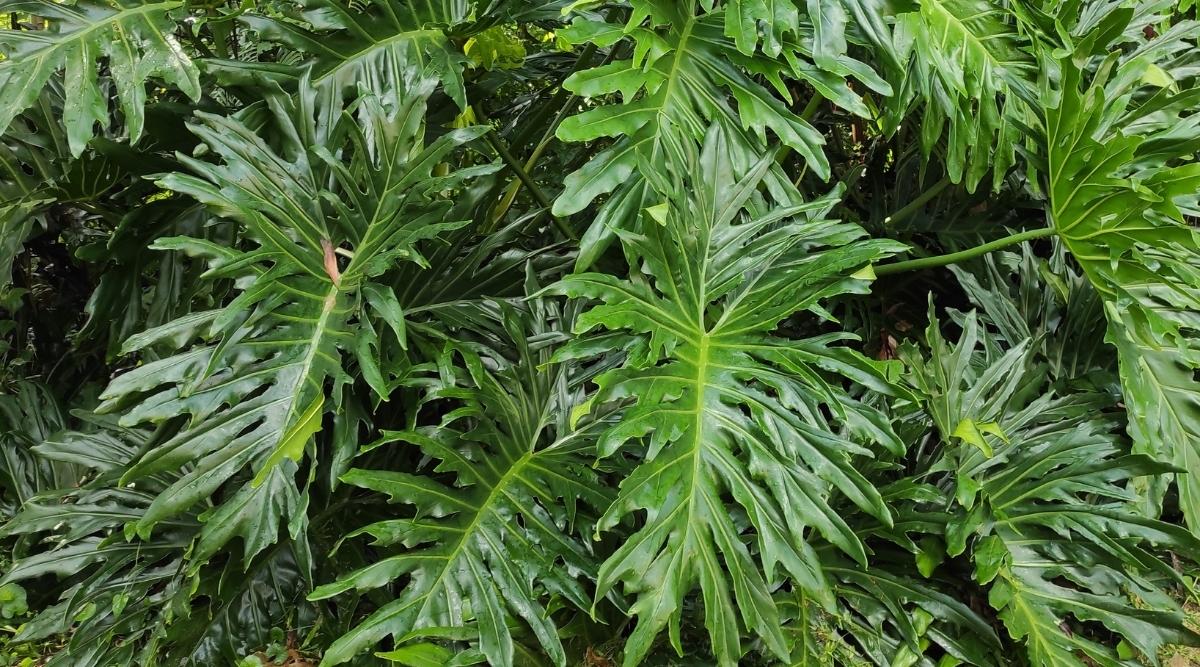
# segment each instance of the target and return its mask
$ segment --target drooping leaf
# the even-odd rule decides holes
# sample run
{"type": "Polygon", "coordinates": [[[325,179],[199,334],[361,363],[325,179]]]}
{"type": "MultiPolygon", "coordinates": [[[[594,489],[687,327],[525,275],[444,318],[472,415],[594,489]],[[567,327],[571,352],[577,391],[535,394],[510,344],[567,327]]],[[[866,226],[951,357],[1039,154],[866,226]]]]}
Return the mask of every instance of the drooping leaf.
{"type": "Polygon", "coordinates": [[[1017,153],[1025,138],[1022,128],[1034,121],[1033,107],[1040,100],[1035,88],[1036,61],[1012,17],[989,0],[922,0],[915,11],[899,13],[890,32],[875,36],[875,46],[898,61],[889,74],[896,93],[888,102],[887,124],[895,128],[915,99],[923,103],[920,118],[920,146],[927,159],[937,142],[945,135],[944,165],[949,178],[973,191],[990,169],[995,190],[1016,161],[1017,153]]]}
{"type": "MultiPolygon", "coordinates": [[[[613,192],[606,208],[613,220],[595,223],[616,227],[627,226],[641,208],[656,204],[638,172],[639,160],[661,166],[664,154],[662,138],[672,127],[700,141],[710,123],[722,123],[736,163],[743,169],[761,153],[769,135],[804,157],[806,163],[818,176],[829,177],[829,165],[821,147],[825,139],[778,97],[791,98],[784,77],[807,81],[856,113],[867,114],[862,102],[845,87],[849,76],[876,90],[887,92],[889,87],[864,65],[841,54],[826,70],[812,66],[810,49],[790,39],[782,46],[783,59],[756,55],[741,42],[736,46],[725,37],[731,19],[720,11],[694,14],[688,4],[637,0],[633,14],[623,28],[581,18],[558,34],[574,43],[589,42],[605,48],[626,37],[633,43],[633,56],[573,74],[563,86],[586,99],[621,94],[621,103],[602,104],[565,120],[556,132],[565,141],[590,141],[607,136],[618,139],[564,181],[565,190],[554,203],[555,214],[568,215],[583,209],[598,196],[613,192]],[[771,87],[760,84],[755,77],[762,77],[771,87]]],[[[592,232],[612,236],[612,228],[592,232]]]]}
{"type": "Polygon", "coordinates": [[[284,45],[308,56],[305,67],[276,64],[247,63],[230,60],[211,61],[210,66],[217,74],[235,82],[251,77],[266,77],[279,82],[296,82],[308,68],[313,86],[320,90],[353,97],[361,87],[379,95],[392,90],[391,80],[404,74],[414,61],[425,61],[442,81],[446,92],[464,109],[466,104],[462,70],[468,59],[451,42],[446,30],[459,29],[472,18],[476,3],[460,0],[431,3],[410,3],[393,0],[374,0],[364,3],[347,3],[340,0],[305,0],[284,16],[269,12],[243,14],[240,20],[268,41],[284,45]]]}
{"type": "Polygon", "coordinates": [[[199,71],[174,35],[175,24],[170,15],[182,12],[185,3],[178,0],[143,2],[136,0],[81,0],[68,4],[44,0],[21,0],[5,3],[5,12],[27,12],[48,20],[48,30],[0,30],[0,48],[6,56],[0,67],[0,131],[7,129],[15,116],[34,103],[49,78],[62,69],[65,87],[70,91],[62,111],[72,154],[78,156],[92,137],[94,125],[109,126],[107,97],[98,80],[98,59],[107,57],[109,74],[118,92],[128,136],[135,142],[142,134],[147,79],[153,77],[175,86],[194,100],[200,97],[199,71]]]}

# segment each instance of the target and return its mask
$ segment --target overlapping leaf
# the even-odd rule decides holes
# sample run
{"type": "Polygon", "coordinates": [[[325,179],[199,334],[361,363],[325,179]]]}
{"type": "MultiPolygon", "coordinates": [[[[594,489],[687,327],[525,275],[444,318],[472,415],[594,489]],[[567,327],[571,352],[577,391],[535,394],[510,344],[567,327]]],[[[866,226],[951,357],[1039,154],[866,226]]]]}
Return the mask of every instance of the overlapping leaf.
{"type": "Polygon", "coordinates": [[[1151,515],[1198,521],[1200,438],[1197,201],[1196,24],[1187,3],[793,0],[579,2],[342,0],[225,4],[14,1],[3,8],[26,29],[4,35],[0,85],[0,282],[19,253],[21,289],[8,292],[0,330],[15,335],[0,382],[0,491],[7,581],[28,583],[35,615],[17,635],[58,649],[51,665],[231,664],[264,648],[270,627],[297,631],[289,646],[330,663],[389,660],[404,664],[600,664],[607,660],[696,663],[1129,665],[1196,638],[1178,615],[1197,539],[1151,515]],[[917,255],[952,249],[991,222],[1037,224],[1044,210],[1059,239],[874,285],[865,299],[871,265],[900,248],[828,217],[864,218],[879,237],[908,232],[876,221],[921,207],[930,213],[910,239],[917,255]],[[496,133],[541,188],[572,171],[554,212],[593,221],[580,247],[548,240],[541,205],[530,208],[486,157],[457,147],[483,134],[455,115],[468,99],[495,97],[496,133]],[[936,197],[903,201],[923,162],[973,191],[992,171],[993,197],[938,186],[936,197]],[[965,296],[987,315],[950,314],[959,344],[947,343],[934,315],[965,296]],[[109,383],[101,408],[126,426],[90,427],[97,383],[109,383]],[[831,197],[814,202],[812,173],[844,179],[831,197]],[[203,100],[191,59],[214,49],[228,58],[208,59],[203,100]],[[934,329],[918,332],[928,285],[934,329]],[[572,261],[581,270],[540,294],[572,261]],[[156,238],[156,263],[137,261],[156,238]]]}
{"type": "Polygon", "coordinates": [[[60,114],[63,103],[62,90],[54,86],[47,86],[28,108],[20,111],[8,120],[9,129],[0,141],[0,292],[9,284],[12,274],[12,264],[44,209],[56,199],[55,182],[71,163],[65,135],[54,119],[60,114]]]}
{"type": "Polygon", "coordinates": [[[941,580],[928,581],[901,574],[912,570],[911,556],[904,552],[876,550],[869,568],[834,557],[827,548],[821,555],[827,559],[825,568],[833,583],[838,602],[836,612],[830,613],[817,601],[801,593],[778,594],[781,611],[789,620],[783,629],[791,647],[790,666],[878,665],[923,658],[931,646],[971,666],[1000,664],[994,657],[1000,642],[988,622],[955,595],[954,583],[941,580]]]}
{"type": "Polygon", "coordinates": [[[119,428],[113,423],[90,415],[87,430],[58,433],[35,447],[46,462],[84,472],[84,476],[32,498],[0,531],[4,536],[44,536],[53,548],[22,555],[5,574],[5,581],[25,581],[52,574],[66,581],[60,600],[24,625],[14,641],[41,640],[69,632],[68,645],[46,664],[97,667],[119,664],[151,664],[161,650],[181,663],[187,658],[205,664],[234,661],[264,639],[268,625],[295,611],[295,602],[276,598],[274,592],[293,590],[301,583],[301,573],[289,548],[279,547],[247,572],[236,559],[229,561],[221,572],[207,571],[201,585],[211,604],[192,606],[192,583],[183,554],[199,528],[195,512],[170,520],[152,539],[144,541],[123,532],[122,527],[136,522],[179,474],[166,473],[126,487],[119,484],[120,471],[151,443],[149,431],[119,428]]]}
{"type": "Polygon", "coordinates": [[[1105,323],[1101,298],[1061,244],[1055,244],[1049,258],[1040,257],[1027,243],[1017,252],[1000,251],[992,253],[973,266],[951,266],[956,278],[975,306],[985,312],[998,340],[1009,346],[1018,346],[1032,340],[1032,347],[1047,363],[1047,371],[1060,391],[1080,387],[1091,389],[1111,385],[1115,380],[1115,351],[1104,342],[1105,323]],[[1014,284],[1013,275],[1022,277],[1014,284]]]}
{"type": "Polygon", "coordinates": [[[0,394],[0,490],[0,515],[9,517],[21,508],[22,504],[42,490],[71,482],[78,469],[72,466],[46,461],[35,449],[42,441],[64,427],[65,416],[59,403],[47,387],[34,381],[25,381],[0,394]]]}
{"type": "Polygon", "coordinates": [[[1118,423],[1107,415],[1113,401],[1108,394],[1078,392],[1061,398],[1045,390],[1046,376],[1027,343],[1003,350],[987,344],[974,313],[963,319],[963,333],[957,345],[945,342],[934,319],[927,333],[932,358],[907,357],[942,440],[941,460],[932,469],[950,472],[944,484],[957,506],[945,527],[946,551],[953,557],[969,549],[978,582],[989,586],[989,599],[1013,638],[1024,643],[1032,665],[1121,664],[1113,647],[1090,637],[1080,624],[1098,621],[1145,655],[1153,658],[1164,644],[1196,643],[1200,636],[1189,630],[1169,588],[1183,583],[1177,572],[1159,557],[1162,549],[1194,555],[1200,542],[1184,528],[1142,516],[1133,505],[1139,499],[1125,485],[1131,479],[1162,474],[1172,468],[1142,454],[1131,454],[1117,433],[1118,423]],[[984,426],[969,432],[961,426],[968,422],[984,426]]]}
{"type": "Polygon", "coordinates": [[[551,2],[545,7],[507,7],[510,3],[493,3],[486,5],[470,0],[443,0],[413,3],[394,0],[371,0],[361,3],[342,0],[305,0],[283,15],[269,12],[243,14],[241,21],[265,40],[284,45],[308,56],[304,68],[272,63],[252,63],[230,60],[210,61],[210,68],[232,81],[245,81],[248,76],[263,76],[279,81],[296,81],[305,68],[312,67],[312,84],[320,90],[354,95],[360,87],[379,93],[390,89],[390,81],[404,71],[414,60],[427,63],[441,80],[447,93],[462,108],[467,107],[462,69],[468,60],[454,40],[464,40],[508,15],[509,9],[530,14],[526,20],[554,15],[555,8],[551,2]]]}
{"type": "Polygon", "coordinates": [[[944,164],[951,181],[962,182],[972,191],[990,170],[996,189],[1016,160],[1016,149],[1025,141],[1023,128],[1032,123],[1039,98],[1035,88],[1036,62],[1011,15],[990,0],[922,0],[916,10],[897,14],[891,32],[871,33],[889,68],[885,69],[898,93],[888,101],[887,126],[894,129],[915,100],[923,103],[921,118],[921,148],[927,157],[945,134],[944,164]]]}
{"type": "MultiPolygon", "coordinates": [[[[620,49],[626,38],[634,46],[629,57],[573,74],[563,86],[582,97],[598,98],[620,93],[622,103],[601,105],[565,120],[556,132],[564,141],[587,141],[613,136],[618,139],[564,181],[565,189],[554,204],[555,214],[566,215],[580,211],[600,195],[613,194],[589,235],[612,237],[612,229],[629,225],[640,208],[652,204],[652,194],[635,170],[639,160],[662,164],[662,138],[670,126],[699,142],[710,123],[722,123],[736,163],[743,168],[763,153],[769,130],[775,139],[802,155],[813,172],[827,178],[830,169],[821,147],[825,140],[808,122],[797,116],[781,98],[791,101],[784,77],[807,81],[829,98],[855,112],[867,116],[865,104],[845,86],[848,76],[884,93],[891,90],[865,65],[841,54],[823,68],[812,65],[810,49],[791,39],[772,50],[777,57],[754,54],[753,43],[731,42],[725,35],[729,19],[721,10],[694,15],[690,5],[652,0],[635,0],[633,13],[624,26],[582,17],[558,34],[570,41],[620,49]],[[763,87],[756,77],[766,81],[772,88],[763,87]]],[[[585,238],[585,258],[589,251],[585,238]]]]}
{"type": "Polygon", "coordinates": [[[2,529],[4,535],[46,535],[56,547],[23,555],[6,571],[4,581],[25,581],[52,574],[69,582],[58,603],[44,610],[23,628],[18,641],[43,638],[67,631],[72,619],[81,618],[67,650],[55,657],[55,664],[96,665],[129,663],[138,649],[136,641],[117,646],[111,639],[119,633],[136,637],[145,629],[164,622],[172,614],[167,604],[183,589],[182,553],[196,526],[194,516],[182,517],[164,528],[152,542],[127,541],[120,530],[126,522],[135,521],[166,485],[162,478],[144,480],[140,488],[120,488],[116,483],[120,470],[148,443],[149,433],[143,430],[119,429],[108,423],[104,428],[56,434],[35,448],[48,461],[68,464],[85,473],[81,488],[50,489],[31,499],[2,529]]]}

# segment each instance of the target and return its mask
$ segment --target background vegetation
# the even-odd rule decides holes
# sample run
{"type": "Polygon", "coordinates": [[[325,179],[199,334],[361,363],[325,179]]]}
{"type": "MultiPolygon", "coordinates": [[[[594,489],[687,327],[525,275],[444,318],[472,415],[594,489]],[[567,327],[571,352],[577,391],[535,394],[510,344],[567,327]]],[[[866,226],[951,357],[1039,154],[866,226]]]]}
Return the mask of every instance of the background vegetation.
{"type": "Polygon", "coordinates": [[[0,663],[28,665],[803,665],[1197,665],[1194,576],[1200,545],[1200,202],[1200,28],[1192,0],[557,0],[242,0],[6,0],[0,4],[0,206],[0,663]]]}

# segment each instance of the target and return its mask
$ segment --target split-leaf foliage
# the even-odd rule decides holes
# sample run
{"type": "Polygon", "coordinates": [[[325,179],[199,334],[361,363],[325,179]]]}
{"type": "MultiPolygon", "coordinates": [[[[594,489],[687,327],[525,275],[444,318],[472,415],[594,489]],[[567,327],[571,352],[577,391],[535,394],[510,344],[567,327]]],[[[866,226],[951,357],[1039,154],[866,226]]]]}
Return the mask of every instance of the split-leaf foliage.
{"type": "Polygon", "coordinates": [[[0,658],[36,656],[50,666],[318,664],[325,665],[1135,665],[1197,659],[1195,576],[1200,544],[1200,23],[1190,0],[579,0],[242,0],[8,0],[0,10],[0,246],[0,613],[0,658]]]}

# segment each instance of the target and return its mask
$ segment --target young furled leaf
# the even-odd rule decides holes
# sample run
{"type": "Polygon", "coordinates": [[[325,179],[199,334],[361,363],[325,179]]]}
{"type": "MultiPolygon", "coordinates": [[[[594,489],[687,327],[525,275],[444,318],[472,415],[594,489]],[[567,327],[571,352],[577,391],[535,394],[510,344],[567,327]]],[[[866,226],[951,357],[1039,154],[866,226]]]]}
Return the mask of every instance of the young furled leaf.
{"type": "Polygon", "coordinates": [[[735,665],[743,653],[739,627],[742,623],[780,657],[788,655],[770,585],[782,574],[826,605],[831,601],[830,587],[805,534],[810,528],[864,564],[867,557],[859,540],[828,503],[835,490],[886,523],[890,513],[875,488],[856,470],[851,457],[870,455],[870,450],[836,432],[830,421],[846,424],[852,434],[898,453],[902,446],[882,417],[848,395],[822,371],[831,371],[888,392],[880,367],[837,343],[842,334],[787,341],[772,335],[781,320],[799,311],[818,311],[821,298],[864,290],[866,283],[848,274],[901,248],[890,241],[864,241],[859,227],[823,219],[829,200],[766,208],[757,190],[773,160],[769,155],[742,173],[731,162],[726,135],[713,124],[698,156],[690,139],[673,131],[664,136],[669,168],[662,173],[643,171],[669,206],[663,222],[644,219],[639,230],[620,233],[631,266],[629,279],[594,273],[573,274],[551,288],[553,292],[600,301],[576,322],[578,334],[598,328],[634,336],[584,338],[578,345],[594,353],[614,342],[628,352],[621,368],[599,375],[595,404],[630,400],[620,422],[606,431],[599,443],[600,456],[634,456],[640,464],[621,484],[620,496],[599,521],[596,532],[613,530],[629,516],[644,513],[644,522],[599,570],[598,597],[622,582],[638,598],[631,610],[639,621],[625,648],[625,665],[640,663],[660,629],[668,626],[677,652],[682,599],[699,583],[713,651],[722,665],[735,665]]]}

